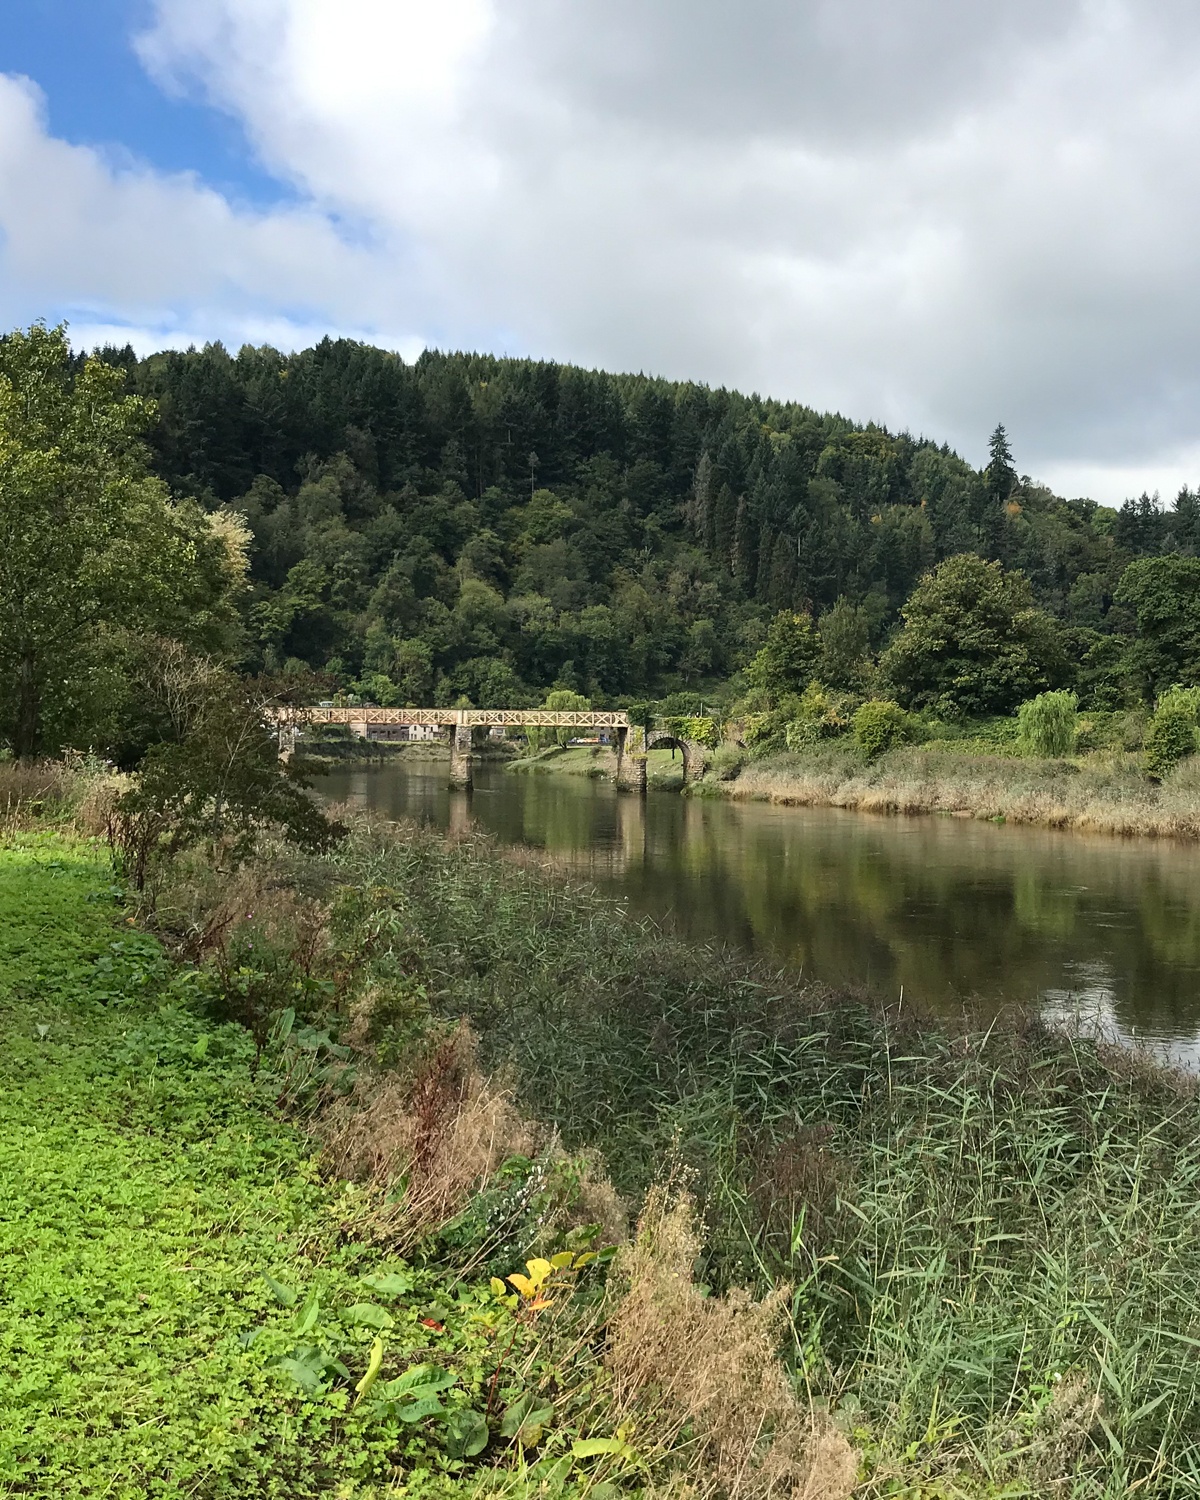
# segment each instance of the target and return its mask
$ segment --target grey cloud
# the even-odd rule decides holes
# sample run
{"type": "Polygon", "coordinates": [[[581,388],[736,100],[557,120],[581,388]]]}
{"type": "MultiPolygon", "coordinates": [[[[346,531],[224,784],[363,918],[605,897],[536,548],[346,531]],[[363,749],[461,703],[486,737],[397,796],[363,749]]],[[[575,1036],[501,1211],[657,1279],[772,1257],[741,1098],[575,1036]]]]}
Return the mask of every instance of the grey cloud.
{"type": "Polygon", "coordinates": [[[644,122],[660,130],[722,140],[800,135],[812,144],[847,144],[933,129],[1000,93],[1029,56],[1060,41],[1080,24],[1084,0],[1012,0],[999,6],[932,0],[758,0],[736,5],[723,0],[576,0],[518,0],[504,7],[502,27],[511,59],[528,58],[543,85],[601,116],[644,122]]]}

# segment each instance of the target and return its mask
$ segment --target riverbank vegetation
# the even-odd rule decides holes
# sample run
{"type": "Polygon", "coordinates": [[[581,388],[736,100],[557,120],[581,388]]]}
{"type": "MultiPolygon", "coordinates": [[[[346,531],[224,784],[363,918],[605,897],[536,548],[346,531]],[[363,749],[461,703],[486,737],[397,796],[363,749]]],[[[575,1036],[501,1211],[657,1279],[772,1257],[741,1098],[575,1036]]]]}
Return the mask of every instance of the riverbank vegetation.
{"type": "Polygon", "coordinates": [[[730,776],[720,781],[720,764],[698,787],[738,799],[772,801],[783,805],[830,806],[883,814],[942,814],[1129,836],[1200,838],[1200,785],[1191,762],[1174,769],[1161,784],[1147,780],[1141,755],[1119,754],[1052,759],[998,755],[982,747],[901,746],[868,761],[851,745],[837,744],[769,755],[754,761],[737,755],[730,776]]]}
{"type": "MultiPolygon", "coordinates": [[[[552,748],[531,756],[519,757],[509,763],[508,769],[515,773],[528,775],[557,774],[580,776],[591,779],[612,779],[616,772],[616,755],[610,746],[598,744],[552,748]]],[[[679,752],[667,749],[650,751],[646,756],[648,786],[657,790],[679,790],[683,784],[683,762],[679,752]]]]}
{"type": "Polygon", "coordinates": [[[1200,1375],[1193,1357],[1200,1121],[1194,1083],[1131,1055],[1012,1016],[986,1029],[937,1023],[674,940],[606,898],[500,856],[485,841],[359,821],[322,853],[264,836],[239,862],[223,842],[156,859],[139,897],[112,876],[103,845],[85,838],[118,788],[88,770],[5,780],[0,987],[10,1045],[3,1060],[5,1285],[0,1338],[8,1352],[0,1472],[20,1492],[171,1494],[190,1487],[218,1497],[494,1491],[609,1494],[685,1487],[702,1494],[937,1497],[1189,1495],[1200,1481],[1200,1375]]]}

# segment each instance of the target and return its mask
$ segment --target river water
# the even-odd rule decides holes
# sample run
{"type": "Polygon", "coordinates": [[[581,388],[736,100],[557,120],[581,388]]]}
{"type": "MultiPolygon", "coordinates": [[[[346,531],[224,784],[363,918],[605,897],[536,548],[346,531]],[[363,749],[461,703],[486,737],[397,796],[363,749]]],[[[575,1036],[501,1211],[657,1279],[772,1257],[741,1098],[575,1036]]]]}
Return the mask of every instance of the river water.
{"type": "Polygon", "coordinates": [[[516,775],[483,762],[472,794],[448,791],[445,764],[433,762],[336,771],[319,783],[321,796],[358,802],[390,817],[420,819],[442,828],[477,826],[505,844],[538,848],[685,936],[737,945],[833,985],[852,984],[942,1009],[1032,1004],[1053,1017],[1071,1016],[1192,1066],[1200,1065],[1200,852],[1187,845],[1027,829],[942,817],[893,818],[829,809],[801,809],[685,798],[669,792],[619,796],[608,782],[567,775],[516,775]]]}

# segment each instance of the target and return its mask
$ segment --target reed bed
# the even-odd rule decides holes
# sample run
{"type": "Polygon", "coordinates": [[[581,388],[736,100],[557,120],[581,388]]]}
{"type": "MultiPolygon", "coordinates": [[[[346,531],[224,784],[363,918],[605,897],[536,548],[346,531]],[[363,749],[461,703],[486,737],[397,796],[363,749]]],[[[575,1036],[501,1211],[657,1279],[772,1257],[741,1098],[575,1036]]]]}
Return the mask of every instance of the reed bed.
{"type": "Polygon", "coordinates": [[[1128,836],[1141,835],[1195,840],[1200,837],[1200,788],[1196,769],[1186,761],[1161,786],[1146,780],[1138,756],[1113,752],[1066,760],[968,754],[940,748],[903,747],[866,764],[852,749],[837,747],[776,755],[746,767],[736,779],[720,785],[727,797],[796,805],[829,806],[887,814],[939,813],[1128,836]]]}
{"type": "Polygon", "coordinates": [[[671,1167],[690,1174],[704,1223],[704,1278],[714,1287],[788,1285],[793,1378],[815,1409],[829,1410],[865,1456],[864,1494],[1178,1496],[1200,1493],[1200,1107],[1192,1081],[1094,1040],[1067,1036],[1017,1014],[987,1029],[934,1023],[772,973],[730,953],[682,945],[604,896],[506,861],[479,838],[449,844],[415,829],[362,828],[328,863],[330,877],[369,894],[390,914],[394,943],[440,1013],[470,1018],[491,1067],[511,1070],[522,1107],[558,1128],[567,1144],[598,1147],[619,1190],[636,1197],[671,1167]]]}

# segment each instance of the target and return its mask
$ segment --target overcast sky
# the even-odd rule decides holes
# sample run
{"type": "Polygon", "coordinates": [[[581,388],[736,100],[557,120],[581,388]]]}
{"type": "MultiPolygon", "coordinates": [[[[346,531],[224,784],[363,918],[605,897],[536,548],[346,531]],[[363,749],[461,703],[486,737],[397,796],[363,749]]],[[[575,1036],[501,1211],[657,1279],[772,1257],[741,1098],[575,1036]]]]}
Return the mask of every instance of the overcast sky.
{"type": "Polygon", "coordinates": [[[0,323],[68,317],[76,343],[131,339],[140,350],[212,339],[301,347],[326,333],[347,333],[413,354],[426,344],[525,354],[758,390],[946,440],[978,464],[996,421],[1007,424],[1019,467],[1065,492],[1105,500],[1200,480],[1200,10],[1194,0],[736,0],[10,0],[0,18],[0,323]]]}

